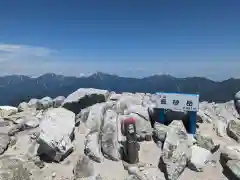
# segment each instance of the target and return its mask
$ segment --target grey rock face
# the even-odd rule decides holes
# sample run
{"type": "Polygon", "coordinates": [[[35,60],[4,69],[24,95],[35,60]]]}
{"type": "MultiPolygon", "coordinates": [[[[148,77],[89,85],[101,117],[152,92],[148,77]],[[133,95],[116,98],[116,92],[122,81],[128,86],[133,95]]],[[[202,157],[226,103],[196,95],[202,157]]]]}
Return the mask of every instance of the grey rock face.
{"type": "Polygon", "coordinates": [[[196,143],[198,146],[203,148],[212,152],[215,152],[217,149],[218,151],[218,149],[220,145],[216,145],[210,136],[204,135],[197,133],[196,136],[196,143]]]}
{"type": "Polygon", "coordinates": [[[187,163],[191,156],[191,149],[189,148],[187,140],[188,140],[187,134],[181,131],[176,131],[176,129],[172,129],[167,133],[167,137],[164,143],[163,148],[163,154],[160,160],[160,164],[159,165],[162,170],[167,178],[167,179],[172,180],[177,180],[180,175],[184,170],[187,165],[187,163]]]}
{"type": "Polygon", "coordinates": [[[28,102],[28,107],[34,109],[39,109],[39,100],[34,98],[32,99],[28,102]]]}
{"type": "Polygon", "coordinates": [[[74,169],[74,178],[72,179],[76,180],[79,180],[83,178],[87,178],[93,176],[94,176],[94,167],[93,163],[88,157],[84,155],[80,155],[78,160],[77,161],[77,162],[74,169]]]}
{"type": "Polygon", "coordinates": [[[81,88],[79,89],[68,96],[64,101],[62,105],[65,108],[77,114],[81,111],[80,110],[93,105],[97,103],[105,102],[109,95],[109,93],[107,90],[103,90],[90,88],[81,88]]]}
{"type": "Polygon", "coordinates": [[[1,166],[0,173],[0,179],[5,180],[30,180],[30,172],[24,166],[24,162],[21,160],[17,158],[9,156],[5,156],[0,158],[0,168],[1,166]]]}
{"type": "Polygon", "coordinates": [[[8,147],[8,146],[10,142],[10,137],[6,134],[4,134],[0,133],[0,155],[4,153],[8,147]]]}
{"type": "Polygon", "coordinates": [[[238,160],[231,160],[227,162],[227,164],[224,174],[225,172],[225,175],[229,178],[227,179],[234,180],[240,180],[240,161],[238,160]]]}
{"type": "Polygon", "coordinates": [[[225,146],[221,148],[220,161],[223,167],[226,167],[226,163],[230,160],[239,160],[240,162],[240,146],[225,146]]]}
{"type": "Polygon", "coordinates": [[[53,107],[56,108],[60,107],[64,101],[65,99],[65,97],[63,96],[59,96],[54,99],[53,100],[53,107]]]}
{"type": "Polygon", "coordinates": [[[84,153],[91,159],[99,163],[103,162],[104,159],[100,149],[101,149],[101,139],[99,133],[100,132],[89,132],[89,133],[86,137],[84,153]]]}
{"type": "Polygon", "coordinates": [[[155,140],[160,140],[158,141],[164,142],[166,138],[167,132],[169,132],[170,129],[171,128],[163,124],[159,123],[156,122],[154,125],[153,136],[155,140]]]}
{"type": "Polygon", "coordinates": [[[236,93],[234,97],[234,104],[236,109],[239,114],[240,114],[240,91],[236,93]]]}
{"type": "Polygon", "coordinates": [[[232,120],[233,121],[230,121],[227,128],[227,132],[228,136],[234,139],[238,142],[240,142],[240,122],[232,120]]]}
{"type": "Polygon", "coordinates": [[[47,155],[50,159],[58,162],[60,161],[70,153],[73,149],[72,138],[71,139],[73,132],[74,134],[75,122],[75,114],[72,112],[66,109],[62,108],[54,108],[52,109],[48,109],[44,115],[39,127],[40,129],[40,135],[38,139],[38,143],[40,144],[38,153],[47,155]]]}
{"type": "Polygon", "coordinates": [[[102,151],[105,156],[110,159],[116,161],[120,160],[120,156],[119,151],[120,147],[118,143],[118,140],[117,135],[118,137],[117,130],[117,114],[115,111],[111,110],[107,110],[104,119],[104,124],[102,128],[102,132],[101,141],[102,151]]]}
{"type": "Polygon", "coordinates": [[[40,100],[39,101],[39,107],[36,109],[42,110],[49,109],[47,108],[53,107],[53,102],[52,98],[48,97],[45,97],[40,100]]]}
{"type": "Polygon", "coordinates": [[[29,109],[28,103],[24,102],[23,102],[19,104],[18,109],[19,112],[25,111],[29,109]]]}

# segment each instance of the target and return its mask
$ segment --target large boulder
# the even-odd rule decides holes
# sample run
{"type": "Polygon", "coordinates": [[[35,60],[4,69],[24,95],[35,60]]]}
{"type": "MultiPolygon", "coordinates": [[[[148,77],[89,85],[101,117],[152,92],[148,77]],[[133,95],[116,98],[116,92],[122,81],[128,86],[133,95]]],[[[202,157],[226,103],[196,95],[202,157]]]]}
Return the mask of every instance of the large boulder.
{"type": "Polygon", "coordinates": [[[92,131],[100,131],[101,125],[103,124],[103,120],[105,112],[109,108],[110,110],[113,104],[110,102],[105,102],[103,103],[99,103],[92,105],[94,106],[89,107],[89,113],[85,112],[83,117],[84,117],[88,116],[86,120],[86,121],[83,119],[85,123],[87,128],[92,131]]]}
{"type": "Polygon", "coordinates": [[[53,102],[52,98],[48,97],[45,97],[40,100],[39,101],[39,105],[38,109],[40,110],[44,110],[49,108],[53,106],[53,102]]]}
{"type": "Polygon", "coordinates": [[[219,144],[215,144],[215,143],[211,137],[210,135],[205,135],[198,133],[197,133],[195,137],[196,139],[196,143],[199,147],[203,148],[212,152],[215,152],[220,146],[219,144]]]}
{"type": "Polygon", "coordinates": [[[45,113],[40,123],[40,135],[38,139],[38,143],[40,144],[38,153],[43,154],[47,156],[52,160],[59,162],[60,161],[70,153],[73,149],[72,139],[74,131],[75,123],[75,114],[72,112],[63,108],[55,108],[51,109],[48,109],[45,113]]]}
{"type": "Polygon", "coordinates": [[[95,104],[98,103],[105,102],[109,95],[109,91],[105,90],[96,89],[90,88],[81,88],[79,89],[68,96],[64,101],[62,105],[65,108],[77,114],[81,111],[80,110],[95,104]]]}
{"type": "Polygon", "coordinates": [[[25,162],[19,158],[11,156],[4,156],[0,158],[0,179],[3,180],[31,180],[30,176],[30,172],[25,166],[25,162]]]}
{"type": "Polygon", "coordinates": [[[191,147],[192,151],[191,159],[189,164],[189,168],[195,171],[199,172],[203,171],[203,169],[206,165],[210,159],[211,155],[212,155],[210,151],[208,150],[195,145],[191,147]]]}
{"type": "Polygon", "coordinates": [[[190,147],[188,143],[188,137],[186,133],[182,131],[180,131],[176,129],[171,129],[167,134],[167,136],[163,146],[163,153],[161,157],[159,165],[160,168],[164,173],[168,180],[177,180],[180,175],[184,170],[187,165],[187,162],[190,160],[191,156],[191,151],[190,147]]]}
{"type": "Polygon", "coordinates": [[[127,115],[133,113],[137,114],[142,117],[148,121],[150,121],[150,117],[148,112],[148,108],[144,107],[141,105],[130,105],[125,111],[124,109],[124,114],[127,115]]]}
{"type": "Polygon", "coordinates": [[[130,106],[135,105],[142,105],[142,98],[138,96],[130,95],[130,94],[128,95],[124,95],[117,101],[116,108],[117,113],[122,114],[124,114],[124,110],[128,109],[130,106]]]}
{"type": "Polygon", "coordinates": [[[0,106],[0,117],[4,118],[13,114],[16,114],[18,112],[18,108],[11,106],[0,106]]]}
{"type": "Polygon", "coordinates": [[[228,125],[227,130],[227,132],[228,136],[232,138],[238,142],[240,142],[240,122],[238,121],[231,120],[228,125]]]}
{"type": "Polygon", "coordinates": [[[109,159],[116,161],[120,160],[120,156],[119,151],[120,148],[118,142],[117,123],[117,114],[115,111],[111,110],[107,110],[104,119],[104,121],[101,132],[102,132],[102,137],[101,141],[102,151],[105,157],[106,157],[109,159]]]}
{"type": "Polygon", "coordinates": [[[53,107],[56,108],[60,107],[64,101],[65,99],[65,97],[63,96],[59,96],[54,99],[53,100],[53,107]]]}
{"type": "Polygon", "coordinates": [[[220,161],[221,165],[224,167],[226,167],[226,163],[230,160],[236,160],[240,161],[240,146],[238,145],[236,146],[225,146],[221,148],[220,161]]]}
{"type": "Polygon", "coordinates": [[[166,138],[167,132],[169,132],[170,129],[171,128],[163,124],[156,122],[155,121],[153,132],[153,136],[154,140],[159,141],[163,143],[164,142],[166,138]]]}
{"type": "Polygon", "coordinates": [[[228,160],[226,167],[223,172],[228,179],[231,180],[240,180],[240,161],[238,160],[230,160],[229,162],[228,160]]]}
{"type": "Polygon", "coordinates": [[[20,112],[25,111],[29,109],[28,103],[26,102],[21,102],[18,106],[18,112],[20,112]]]}
{"type": "Polygon", "coordinates": [[[39,109],[39,99],[36,99],[35,98],[31,99],[28,103],[28,107],[34,109],[39,109]]]}

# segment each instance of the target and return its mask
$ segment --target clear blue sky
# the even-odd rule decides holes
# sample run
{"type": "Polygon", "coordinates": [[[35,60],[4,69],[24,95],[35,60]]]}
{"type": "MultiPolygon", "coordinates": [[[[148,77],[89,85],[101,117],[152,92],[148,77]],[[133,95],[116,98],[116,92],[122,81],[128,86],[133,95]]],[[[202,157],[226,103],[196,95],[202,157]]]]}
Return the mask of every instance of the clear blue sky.
{"type": "Polygon", "coordinates": [[[176,76],[204,76],[214,79],[225,79],[231,77],[240,77],[240,0],[234,0],[139,0],[56,0],[43,0],[39,1],[25,0],[18,1],[8,0],[0,0],[0,64],[0,74],[18,74],[37,75],[47,72],[54,72],[59,74],[74,75],[86,74],[99,71],[127,76],[145,76],[153,74],[170,74],[176,76]]]}

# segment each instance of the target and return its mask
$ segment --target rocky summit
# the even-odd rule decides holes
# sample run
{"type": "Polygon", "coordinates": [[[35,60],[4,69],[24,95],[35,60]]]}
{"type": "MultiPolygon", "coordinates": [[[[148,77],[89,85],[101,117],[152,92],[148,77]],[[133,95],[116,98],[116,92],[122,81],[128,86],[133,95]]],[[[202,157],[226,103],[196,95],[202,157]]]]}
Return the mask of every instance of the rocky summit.
{"type": "MultiPolygon", "coordinates": [[[[199,106],[197,126],[197,133],[193,135],[187,133],[184,121],[181,116],[170,116],[168,126],[158,123],[158,110],[154,108],[157,100],[155,94],[143,93],[123,93],[119,94],[105,90],[80,88],[67,97],[59,96],[55,98],[45,97],[41,99],[32,99],[28,102],[21,102],[18,107],[6,106],[0,106],[0,180],[101,180],[105,179],[112,180],[236,180],[240,179],[240,125],[239,116],[236,110],[236,101],[231,101],[224,103],[215,103],[201,102],[199,106]],[[126,119],[130,125],[126,126],[126,119]],[[126,159],[131,159],[131,162],[126,159]]],[[[168,112],[167,118],[173,112],[168,112]]]]}

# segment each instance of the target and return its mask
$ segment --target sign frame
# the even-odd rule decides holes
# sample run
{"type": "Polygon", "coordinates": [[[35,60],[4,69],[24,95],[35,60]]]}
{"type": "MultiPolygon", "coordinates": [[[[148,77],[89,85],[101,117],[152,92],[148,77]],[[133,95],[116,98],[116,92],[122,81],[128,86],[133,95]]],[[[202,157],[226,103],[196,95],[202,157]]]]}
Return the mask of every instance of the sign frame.
{"type": "Polygon", "coordinates": [[[178,93],[176,93],[158,92],[155,94],[160,98],[157,98],[156,107],[156,108],[165,109],[169,109],[174,111],[187,112],[197,112],[199,109],[199,94],[178,93]]]}

